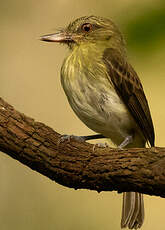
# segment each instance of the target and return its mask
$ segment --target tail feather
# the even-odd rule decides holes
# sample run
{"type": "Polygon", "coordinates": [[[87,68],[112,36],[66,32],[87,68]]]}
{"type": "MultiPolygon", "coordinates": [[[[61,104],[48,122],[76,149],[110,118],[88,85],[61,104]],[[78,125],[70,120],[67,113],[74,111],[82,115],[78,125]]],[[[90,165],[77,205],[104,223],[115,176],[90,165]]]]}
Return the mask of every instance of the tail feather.
{"type": "Polygon", "coordinates": [[[142,194],[135,192],[124,192],[123,195],[123,204],[122,213],[121,228],[125,228],[127,227],[130,229],[136,229],[141,227],[143,223],[144,219],[144,207],[143,198],[143,194],[142,194]]]}
{"type": "Polygon", "coordinates": [[[140,196],[140,208],[139,215],[137,217],[138,228],[140,228],[142,225],[144,221],[144,214],[145,216],[144,211],[144,207],[143,194],[139,194],[140,196]]]}
{"type": "Polygon", "coordinates": [[[123,192],[123,200],[122,215],[121,225],[122,225],[121,227],[123,228],[127,226],[129,222],[132,215],[134,209],[135,197],[135,193],[131,192],[129,194],[125,192],[124,194],[123,192]]]}

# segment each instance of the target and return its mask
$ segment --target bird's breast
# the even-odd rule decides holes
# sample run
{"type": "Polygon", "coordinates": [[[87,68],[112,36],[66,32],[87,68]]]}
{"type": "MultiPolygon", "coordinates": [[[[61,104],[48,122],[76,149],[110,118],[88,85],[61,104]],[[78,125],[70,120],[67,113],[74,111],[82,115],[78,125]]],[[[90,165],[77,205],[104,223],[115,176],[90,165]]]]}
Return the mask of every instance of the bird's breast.
{"type": "Polygon", "coordinates": [[[123,130],[128,130],[132,128],[132,117],[130,120],[130,115],[126,107],[117,94],[106,72],[105,66],[102,62],[98,60],[91,64],[91,60],[84,65],[81,60],[77,59],[75,60],[71,58],[66,59],[62,67],[61,72],[61,82],[66,95],[70,104],[72,108],[76,114],[88,127],[96,132],[100,133],[112,139],[116,136],[116,138],[121,140],[112,140],[117,143],[123,139],[124,135],[127,136],[123,130]]]}

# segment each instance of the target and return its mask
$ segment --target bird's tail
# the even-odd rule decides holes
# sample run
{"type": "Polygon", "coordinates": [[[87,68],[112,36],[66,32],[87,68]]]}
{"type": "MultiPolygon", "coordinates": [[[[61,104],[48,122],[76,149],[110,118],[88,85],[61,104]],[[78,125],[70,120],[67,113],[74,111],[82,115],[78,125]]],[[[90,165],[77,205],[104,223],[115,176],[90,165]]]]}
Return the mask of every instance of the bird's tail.
{"type": "MultiPolygon", "coordinates": [[[[144,207],[143,194],[136,192],[124,192],[123,195],[122,215],[121,222],[121,228],[125,228],[127,227],[130,229],[136,229],[141,227],[144,221],[144,207]]],[[[145,143],[136,143],[136,146],[145,146],[145,143]]],[[[134,148],[134,145],[133,146],[134,148]]]]}
{"type": "Polygon", "coordinates": [[[143,223],[144,219],[144,209],[143,194],[141,194],[137,192],[124,192],[123,195],[123,200],[122,215],[121,224],[121,228],[125,228],[127,227],[130,229],[136,229],[141,227],[143,223]]]}

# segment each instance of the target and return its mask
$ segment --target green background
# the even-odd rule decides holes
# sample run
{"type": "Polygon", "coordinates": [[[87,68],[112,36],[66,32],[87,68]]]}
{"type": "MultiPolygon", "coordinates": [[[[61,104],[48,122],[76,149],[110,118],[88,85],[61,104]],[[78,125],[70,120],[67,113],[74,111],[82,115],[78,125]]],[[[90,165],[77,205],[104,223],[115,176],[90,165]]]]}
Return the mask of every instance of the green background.
{"type": "MultiPolygon", "coordinates": [[[[68,104],[60,83],[60,68],[67,51],[66,47],[39,41],[40,35],[51,33],[64,26],[77,17],[93,14],[111,18],[119,25],[127,41],[128,57],[141,79],[149,102],[156,132],[156,146],[165,146],[164,136],[165,98],[165,4],[163,0],[105,0],[100,1],[52,0],[13,0],[0,1],[0,7],[0,88],[1,96],[18,110],[50,126],[63,134],[87,135],[92,133],[74,114],[68,104]]],[[[76,191],[64,187],[33,171],[20,163],[1,153],[0,158],[0,230],[7,230],[101,230],[120,229],[120,222],[122,199],[122,195],[115,192],[106,192],[98,193],[93,191],[81,190],[76,191]]],[[[165,208],[165,199],[157,197],[145,196],[146,219],[142,229],[149,230],[164,230],[165,208]]]]}

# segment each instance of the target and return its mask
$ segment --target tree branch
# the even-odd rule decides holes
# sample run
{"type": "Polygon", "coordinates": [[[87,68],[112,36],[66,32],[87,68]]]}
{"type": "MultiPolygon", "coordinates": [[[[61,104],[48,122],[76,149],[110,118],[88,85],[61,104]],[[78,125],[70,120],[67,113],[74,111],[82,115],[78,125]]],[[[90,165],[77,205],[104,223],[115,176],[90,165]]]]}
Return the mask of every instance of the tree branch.
{"type": "Polygon", "coordinates": [[[165,197],[165,148],[141,148],[120,150],[115,148],[104,148],[106,149],[96,148],[93,152],[93,145],[88,143],[81,143],[73,140],[70,142],[59,143],[60,134],[42,123],[36,122],[32,119],[17,111],[10,105],[6,103],[3,99],[0,99],[0,150],[15,159],[26,165],[32,169],[46,176],[60,184],[71,188],[80,189],[87,189],[99,191],[111,191],[115,190],[119,192],[128,191],[135,191],[151,195],[155,195],[165,197]]]}

